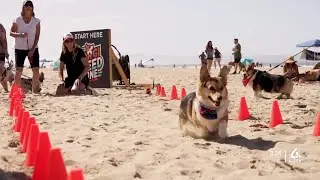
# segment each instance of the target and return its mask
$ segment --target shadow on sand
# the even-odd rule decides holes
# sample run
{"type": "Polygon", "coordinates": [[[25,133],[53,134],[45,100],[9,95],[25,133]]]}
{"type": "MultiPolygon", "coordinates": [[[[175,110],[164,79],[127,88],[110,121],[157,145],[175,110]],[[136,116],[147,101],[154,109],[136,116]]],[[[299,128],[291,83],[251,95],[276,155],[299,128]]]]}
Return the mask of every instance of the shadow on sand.
{"type": "Polygon", "coordinates": [[[274,147],[277,143],[277,141],[272,141],[264,140],[261,138],[260,137],[255,139],[249,139],[240,135],[234,135],[236,136],[231,136],[226,140],[225,144],[231,144],[233,145],[245,147],[251,150],[257,150],[266,151],[274,147]]]}
{"type": "Polygon", "coordinates": [[[32,179],[25,174],[26,173],[20,172],[6,172],[1,169],[0,170],[0,180],[30,180],[32,179]]]}
{"type": "Polygon", "coordinates": [[[245,147],[251,150],[259,150],[266,151],[274,147],[277,142],[278,141],[274,141],[264,140],[261,138],[260,137],[255,139],[247,139],[247,138],[240,135],[234,135],[236,136],[231,136],[223,143],[226,144],[234,145],[238,146],[245,147]]]}

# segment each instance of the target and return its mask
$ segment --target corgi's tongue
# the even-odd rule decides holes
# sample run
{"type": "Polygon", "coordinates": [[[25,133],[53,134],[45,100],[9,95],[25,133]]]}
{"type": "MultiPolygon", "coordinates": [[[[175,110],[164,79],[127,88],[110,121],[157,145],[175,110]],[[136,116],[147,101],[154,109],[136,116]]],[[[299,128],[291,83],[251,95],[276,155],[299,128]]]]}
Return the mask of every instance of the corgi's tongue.
{"type": "Polygon", "coordinates": [[[250,79],[246,77],[245,78],[244,77],[242,81],[244,86],[248,86],[246,85],[248,84],[250,79]]]}

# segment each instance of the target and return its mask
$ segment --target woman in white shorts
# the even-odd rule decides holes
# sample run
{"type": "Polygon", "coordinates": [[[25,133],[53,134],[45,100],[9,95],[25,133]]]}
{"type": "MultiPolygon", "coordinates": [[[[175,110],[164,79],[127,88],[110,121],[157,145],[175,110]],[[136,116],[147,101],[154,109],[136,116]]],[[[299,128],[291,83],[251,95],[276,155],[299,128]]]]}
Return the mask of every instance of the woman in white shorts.
{"type": "Polygon", "coordinates": [[[220,63],[222,55],[221,54],[217,48],[216,46],[214,49],[214,66],[216,70],[216,64],[217,62],[219,67],[221,70],[221,64],[220,63]]]}

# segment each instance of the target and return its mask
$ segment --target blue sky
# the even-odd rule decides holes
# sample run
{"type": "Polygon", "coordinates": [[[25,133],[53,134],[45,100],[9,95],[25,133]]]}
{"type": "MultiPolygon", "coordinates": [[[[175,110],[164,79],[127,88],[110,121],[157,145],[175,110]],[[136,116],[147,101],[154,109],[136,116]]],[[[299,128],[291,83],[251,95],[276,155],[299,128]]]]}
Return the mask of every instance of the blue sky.
{"type": "MultiPolygon", "coordinates": [[[[320,0],[196,0],[89,0],[34,0],[36,16],[41,19],[42,31],[39,45],[41,58],[57,59],[61,50],[61,40],[63,34],[72,31],[110,28],[112,32],[112,44],[116,45],[121,52],[132,55],[132,61],[137,62],[142,59],[164,56],[173,58],[160,60],[167,63],[176,59],[173,57],[191,57],[188,61],[197,61],[197,56],[204,48],[208,40],[212,40],[213,44],[218,47],[225,57],[231,57],[234,37],[238,37],[242,46],[244,56],[271,55],[290,55],[300,51],[295,45],[303,41],[320,38],[320,25],[319,21],[320,13],[319,9],[320,5],[320,0]]],[[[14,18],[20,14],[22,4],[22,0],[0,0],[1,7],[0,20],[8,32],[14,18]]],[[[13,38],[8,37],[9,45],[12,48],[13,38]]]]}

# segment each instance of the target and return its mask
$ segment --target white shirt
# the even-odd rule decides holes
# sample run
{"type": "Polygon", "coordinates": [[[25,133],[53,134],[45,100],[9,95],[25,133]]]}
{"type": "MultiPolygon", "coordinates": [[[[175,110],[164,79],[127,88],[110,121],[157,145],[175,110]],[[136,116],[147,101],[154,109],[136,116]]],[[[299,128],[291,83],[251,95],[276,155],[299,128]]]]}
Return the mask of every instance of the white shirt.
{"type": "MultiPolygon", "coordinates": [[[[27,50],[31,49],[34,43],[36,32],[36,28],[40,21],[38,18],[32,17],[31,21],[27,24],[24,21],[22,17],[23,16],[20,16],[14,20],[14,23],[16,23],[18,27],[17,32],[18,33],[26,33],[28,34],[27,37],[23,38],[19,37],[15,38],[15,49],[23,50],[27,50]]],[[[38,47],[37,45],[36,48],[38,47]]]]}

